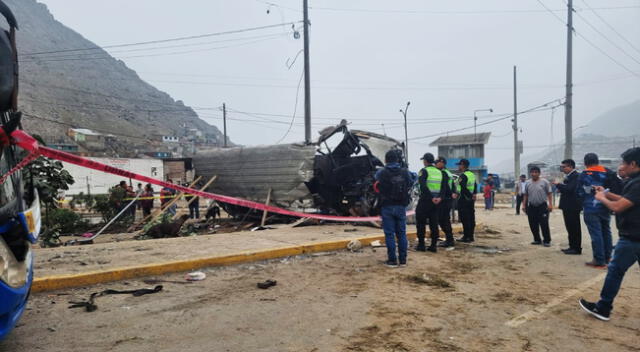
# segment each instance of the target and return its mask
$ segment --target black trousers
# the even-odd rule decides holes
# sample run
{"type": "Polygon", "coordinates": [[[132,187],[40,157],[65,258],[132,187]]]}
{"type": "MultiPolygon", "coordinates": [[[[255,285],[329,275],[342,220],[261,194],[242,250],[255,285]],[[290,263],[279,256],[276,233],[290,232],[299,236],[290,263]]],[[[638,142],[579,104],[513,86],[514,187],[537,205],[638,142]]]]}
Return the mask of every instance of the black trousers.
{"type": "Polygon", "coordinates": [[[516,215],[520,215],[520,212],[523,199],[523,195],[517,195],[516,198],[516,215]]]}
{"type": "Polygon", "coordinates": [[[437,207],[439,212],[438,221],[439,225],[445,233],[447,243],[452,244],[454,243],[454,241],[451,223],[451,218],[452,200],[443,200],[437,207]]]}
{"type": "Polygon", "coordinates": [[[566,229],[568,233],[569,248],[574,250],[581,251],[581,236],[582,238],[581,225],[580,210],[563,210],[563,216],[566,229]]]}
{"type": "Polygon", "coordinates": [[[545,202],[543,204],[535,206],[531,204],[527,205],[527,212],[529,224],[533,235],[534,241],[541,241],[540,235],[540,231],[542,231],[543,241],[547,243],[551,242],[550,230],[549,225],[549,215],[548,206],[545,202]]]}
{"type": "Polygon", "coordinates": [[[439,210],[431,199],[420,199],[416,208],[416,225],[418,241],[419,246],[425,246],[426,225],[429,224],[431,243],[432,246],[436,246],[439,235],[438,220],[439,222],[439,210]]]}
{"type": "Polygon", "coordinates": [[[465,239],[474,240],[474,233],[476,224],[475,221],[475,202],[472,200],[458,200],[458,212],[460,221],[463,226],[463,238],[465,239]]]}

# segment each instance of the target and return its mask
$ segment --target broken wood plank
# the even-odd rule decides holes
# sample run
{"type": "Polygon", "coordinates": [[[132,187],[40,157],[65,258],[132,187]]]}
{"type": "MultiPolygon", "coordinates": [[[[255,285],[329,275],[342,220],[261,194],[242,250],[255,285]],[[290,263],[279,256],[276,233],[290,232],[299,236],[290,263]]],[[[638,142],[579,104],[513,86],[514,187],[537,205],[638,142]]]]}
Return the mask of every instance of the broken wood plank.
{"type": "MultiPolygon", "coordinates": [[[[217,179],[217,175],[214,175],[203,187],[198,190],[203,191],[204,191],[217,179]]],[[[187,203],[187,207],[188,209],[189,205],[197,199],[197,196],[193,196],[187,203]]],[[[178,213],[175,214],[173,218],[175,220],[179,217],[178,213]]]]}
{"type": "MultiPolygon", "coordinates": [[[[261,224],[260,226],[264,227],[266,223],[267,215],[268,214],[267,210],[264,210],[263,213],[262,217],[261,224]]],[[[269,188],[265,205],[268,206],[269,206],[271,198],[272,188],[269,188]]]]}

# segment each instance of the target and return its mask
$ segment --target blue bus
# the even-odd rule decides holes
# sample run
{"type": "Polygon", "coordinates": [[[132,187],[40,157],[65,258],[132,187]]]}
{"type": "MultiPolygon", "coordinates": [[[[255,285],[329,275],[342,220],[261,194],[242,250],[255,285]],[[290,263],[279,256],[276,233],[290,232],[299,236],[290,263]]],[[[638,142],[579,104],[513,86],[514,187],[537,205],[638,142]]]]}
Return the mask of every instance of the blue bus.
{"type": "Polygon", "coordinates": [[[0,185],[0,340],[5,338],[15,326],[24,311],[31,287],[33,276],[32,268],[33,258],[31,245],[36,243],[40,228],[40,211],[38,195],[32,184],[24,181],[20,170],[9,175],[10,171],[20,162],[21,152],[17,147],[10,145],[8,136],[20,125],[20,114],[17,110],[17,54],[15,38],[18,23],[9,8],[0,0],[0,12],[9,24],[9,28],[0,32],[0,177],[2,177],[0,185]]]}

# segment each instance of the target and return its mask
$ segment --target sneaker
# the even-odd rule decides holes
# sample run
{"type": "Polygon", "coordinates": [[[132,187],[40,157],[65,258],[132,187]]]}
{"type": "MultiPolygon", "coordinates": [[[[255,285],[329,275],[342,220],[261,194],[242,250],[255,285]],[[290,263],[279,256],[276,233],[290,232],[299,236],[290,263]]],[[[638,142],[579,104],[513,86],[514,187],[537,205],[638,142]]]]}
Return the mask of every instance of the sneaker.
{"type": "Polygon", "coordinates": [[[399,264],[399,267],[406,267],[407,265],[406,261],[404,262],[401,261],[399,264]]]}
{"type": "Polygon", "coordinates": [[[531,242],[531,245],[542,245],[542,242],[540,241],[535,241],[531,242]]]}
{"type": "Polygon", "coordinates": [[[544,242],[543,245],[545,247],[551,247],[551,243],[549,242],[544,242]]]}
{"type": "Polygon", "coordinates": [[[562,250],[564,254],[571,255],[581,255],[581,251],[579,250],[569,248],[569,249],[562,250]]]}
{"type": "Polygon", "coordinates": [[[591,260],[593,261],[587,262],[586,261],[585,265],[595,268],[599,269],[603,269],[607,268],[607,265],[605,264],[599,263],[595,261],[591,260]]]}
{"type": "Polygon", "coordinates": [[[396,268],[398,267],[398,263],[394,261],[387,261],[383,264],[386,266],[390,268],[396,268]]]}
{"type": "Polygon", "coordinates": [[[415,248],[416,251],[422,251],[422,252],[426,251],[426,247],[425,244],[418,244],[415,248]]]}
{"type": "Polygon", "coordinates": [[[609,321],[610,319],[610,312],[603,311],[599,311],[596,304],[591,302],[589,302],[581,298],[579,301],[580,306],[588,313],[595,317],[596,318],[605,321],[609,321]]]}
{"type": "Polygon", "coordinates": [[[432,246],[429,246],[426,250],[430,252],[437,253],[437,247],[434,245],[430,245],[432,246]]]}
{"type": "Polygon", "coordinates": [[[446,248],[450,247],[454,247],[454,244],[449,242],[445,242],[447,241],[443,242],[442,242],[438,244],[438,247],[446,248]]]}

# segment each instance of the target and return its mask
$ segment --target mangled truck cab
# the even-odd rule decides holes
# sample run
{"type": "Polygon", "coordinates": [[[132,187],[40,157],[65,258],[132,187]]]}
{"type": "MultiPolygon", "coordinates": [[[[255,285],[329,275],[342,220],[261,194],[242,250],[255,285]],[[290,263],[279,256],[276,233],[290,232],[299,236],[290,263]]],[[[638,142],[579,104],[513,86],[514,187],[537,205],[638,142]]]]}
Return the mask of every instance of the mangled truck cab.
{"type": "MultiPolygon", "coordinates": [[[[295,211],[318,212],[325,214],[348,216],[365,216],[378,215],[378,197],[373,188],[375,171],[384,166],[383,162],[385,153],[390,150],[397,150],[400,154],[403,149],[403,144],[397,140],[375,133],[349,129],[344,119],[339,125],[323,129],[317,141],[311,144],[285,144],[250,147],[239,147],[202,152],[192,158],[197,175],[208,177],[217,176],[216,181],[207,190],[211,192],[265,203],[268,198],[271,205],[295,211]]],[[[220,204],[229,214],[240,217],[253,215],[250,209],[227,204],[220,204]]]]}

